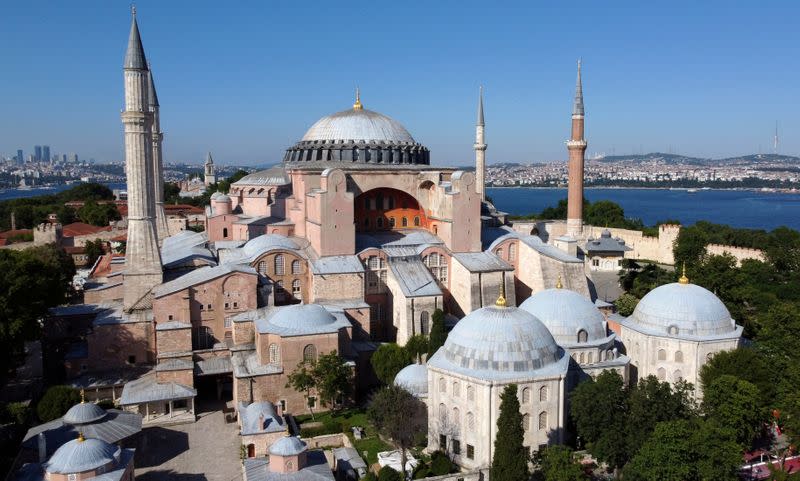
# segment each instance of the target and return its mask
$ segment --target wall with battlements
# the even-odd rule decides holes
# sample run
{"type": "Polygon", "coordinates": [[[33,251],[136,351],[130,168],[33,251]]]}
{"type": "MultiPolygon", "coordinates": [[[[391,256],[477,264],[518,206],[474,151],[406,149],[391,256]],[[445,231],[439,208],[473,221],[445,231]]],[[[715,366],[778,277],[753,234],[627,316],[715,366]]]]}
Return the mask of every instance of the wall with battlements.
{"type": "Polygon", "coordinates": [[[716,244],[708,244],[706,247],[707,254],[712,255],[720,255],[727,254],[732,256],[737,260],[737,265],[741,265],[741,262],[745,260],[750,259],[761,261],[767,261],[763,251],[759,249],[747,248],[716,244]]]}

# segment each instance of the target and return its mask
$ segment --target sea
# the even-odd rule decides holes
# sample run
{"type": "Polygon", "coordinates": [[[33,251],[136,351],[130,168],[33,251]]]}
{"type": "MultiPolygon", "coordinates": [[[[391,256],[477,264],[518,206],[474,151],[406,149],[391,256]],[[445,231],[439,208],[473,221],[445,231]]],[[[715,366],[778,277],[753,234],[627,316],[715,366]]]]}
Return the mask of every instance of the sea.
{"type": "MultiPolygon", "coordinates": [[[[739,190],[699,190],[695,192],[676,189],[586,188],[585,196],[589,201],[610,200],[622,206],[627,217],[640,218],[647,225],[653,225],[657,222],[675,218],[685,225],[690,225],[700,220],[705,220],[734,227],[770,230],[780,226],[786,226],[800,231],[800,193],[785,193],[739,190]]],[[[524,215],[540,212],[547,207],[556,205],[559,200],[567,197],[566,188],[488,188],[487,192],[499,210],[516,215],[524,215]]],[[[11,199],[53,194],[68,189],[72,185],[62,185],[44,189],[36,188],[25,190],[12,189],[0,192],[0,201],[11,199]]],[[[126,189],[125,183],[107,184],[112,189],[126,189]]]]}

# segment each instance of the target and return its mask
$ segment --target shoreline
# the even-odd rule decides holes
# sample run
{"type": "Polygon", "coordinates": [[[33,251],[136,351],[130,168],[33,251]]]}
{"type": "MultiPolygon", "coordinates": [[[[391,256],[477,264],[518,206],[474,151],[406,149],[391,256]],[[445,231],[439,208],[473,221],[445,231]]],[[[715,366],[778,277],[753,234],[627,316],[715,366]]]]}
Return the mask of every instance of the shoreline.
{"type": "MultiPolygon", "coordinates": [[[[584,186],[584,190],[652,190],[675,191],[682,191],[689,193],[699,193],[705,191],[728,192],[726,191],[737,192],[749,192],[769,194],[800,194],[800,188],[796,189],[762,188],[745,188],[741,187],[721,188],[698,188],[676,187],[639,187],[617,186],[584,186]],[[695,188],[696,192],[686,192],[695,188]]],[[[487,186],[486,189],[522,189],[545,190],[567,190],[567,186],[560,186],[556,187],[548,186],[487,186]]]]}

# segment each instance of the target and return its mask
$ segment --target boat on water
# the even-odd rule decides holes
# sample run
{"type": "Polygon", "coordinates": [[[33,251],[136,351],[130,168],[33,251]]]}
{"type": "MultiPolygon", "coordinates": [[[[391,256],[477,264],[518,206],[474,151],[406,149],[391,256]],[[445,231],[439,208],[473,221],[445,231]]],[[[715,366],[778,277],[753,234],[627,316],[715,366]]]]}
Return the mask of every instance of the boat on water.
{"type": "Polygon", "coordinates": [[[689,188],[688,190],[687,188],[687,193],[694,193],[698,192],[698,189],[694,188],[689,188]]]}

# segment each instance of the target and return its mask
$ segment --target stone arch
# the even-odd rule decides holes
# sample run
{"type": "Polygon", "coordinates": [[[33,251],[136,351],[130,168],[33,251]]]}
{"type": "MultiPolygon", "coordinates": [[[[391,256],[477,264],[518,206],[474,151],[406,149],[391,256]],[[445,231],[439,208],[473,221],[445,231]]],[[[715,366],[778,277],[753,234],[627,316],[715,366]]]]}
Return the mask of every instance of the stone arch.
{"type": "Polygon", "coordinates": [[[679,351],[676,351],[674,355],[674,359],[676,363],[683,363],[684,358],[683,355],[682,351],[678,350],[679,351]]]}
{"type": "Polygon", "coordinates": [[[359,232],[381,230],[395,230],[407,228],[409,223],[408,219],[412,219],[415,227],[428,228],[428,220],[425,210],[414,196],[407,192],[389,187],[378,187],[361,193],[354,200],[354,214],[356,229],[359,232]],[[405,223],[401,220],[405,218],[405,223]]]}
{"type": "Polygon", "coordinates": [[[666,378],[666,370],[662,367],[657,369],[657,377],[660,381],[664,381],[666,378]]]}
{"type": "Polygon", "coordinates": [[[657,352],[657,360],[661,361],[666,360],[666,351],[663,349],[659,349],[657,352]]]}
{"type": "Polygon", "coordinates": [[[303,362],[315,362],[317,358],[317,353],[315,345],[309,344],[304,347],[303,352],[303,362]]]}

